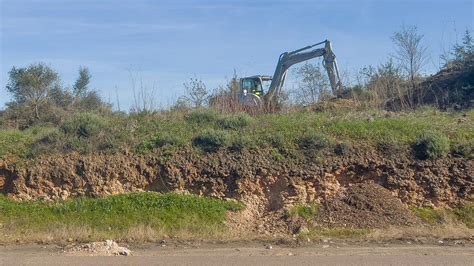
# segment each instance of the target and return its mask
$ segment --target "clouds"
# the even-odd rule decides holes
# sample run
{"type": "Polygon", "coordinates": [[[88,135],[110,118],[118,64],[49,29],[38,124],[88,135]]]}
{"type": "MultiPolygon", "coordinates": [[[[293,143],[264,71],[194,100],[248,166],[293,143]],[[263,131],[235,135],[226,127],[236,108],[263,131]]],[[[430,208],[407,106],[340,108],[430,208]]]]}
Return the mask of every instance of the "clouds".
{"type": "Polygon", "coordinates": [[[58,35],[73,35],[78,34],[109,33],[113,32],[118,35],[147,34],[151,34],[160,33],[168,31],[178,31],[195,30],[199,25],[195,23],[156,23],[114,22],[101,22],[74,20],[66,18],[25,18],[9,17],[4,19],[1,28],[2,33],[8,36],[22,36],[29,35],[33,37],[46,34],[51,37],[58,35]]]}
{"type": "Polygon", "coordinates": [[[162,102],[168,103],[182,92],[182,83],[191,76],[202,77],[211,89],[231,75],[235,68],[240,75],[272,74],[278,57],[281,52],[294,49],[326,39],[331,39],[342,69],[352,69],[368,64],[376,64],[385,59],[391,48],[390,36],[402,23],[417,24],[431,44],[440,38],[443,21],[455,19],[460,30],[472,24],[472,1],[459,1],[459,5],[453,5],[446,1],[404,1],[292,0],[226,0],[14,0],[1,0],[1,39],[2,45],[0,83],[0,106],[8,99],[4,92],[8,70],[13,66],[25,66],[32,62],[41,61],[49,63],[61,73],[65,84],[70,84],[74,81],[79,65],[88,66],[93,74],[92,84],[106,97],[114,93],[115,87],[119,87],[122,107],[127,106],[127,99],[131,98],[127,68],[131,65],[142,70],[144,82],[150,86],[155,83],[162,102]]]}

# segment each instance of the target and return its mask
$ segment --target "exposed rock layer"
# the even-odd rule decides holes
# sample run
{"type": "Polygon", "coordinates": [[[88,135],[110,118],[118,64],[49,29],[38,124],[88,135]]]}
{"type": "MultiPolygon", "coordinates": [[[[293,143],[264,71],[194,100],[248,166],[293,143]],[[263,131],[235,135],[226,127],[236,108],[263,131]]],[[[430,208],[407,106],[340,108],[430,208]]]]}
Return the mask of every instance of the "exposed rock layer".
{"type": "Polygon", "coordinates": [[[447,158],[434,161],[417,161],[402,153],[387,155],[368,149],[354,150],[341,157],[327,153],[324,162],[313,162],[289,159],[281,161],[274,160],[270,151],[231,153],[225,151],[209,154],[198,154],[186,151],[166,156],[162,154],[144,155],[122,154],[110,155],[100,154],[88,155],[70,154],[45,157],[19,165],[0,163],[0,192],[19,200],[30,200],[34,199],[57,200],[81,196],[92,196],[96,197],[137,191],[186,192],[222,198],[232,198],[246,202],[254,217],[264,220],[270,213],[284,219],[286,209],[298,204],[322,203],[323,209],[320,223],[332,223],[336,226],[346,226],[358,219],[357,227],[372,227],[376,224],[388,225],[409,223],[415,221],[404,213],[405,218],[395,219],[406,206],[454,206],[473,201],[473,186],[474,166],[472,160],[461,158],[447,158]],[[368,219],[367,211],[389,218],[368,219]],[[356,211],[359,218],[350,218],[356,211]]]}

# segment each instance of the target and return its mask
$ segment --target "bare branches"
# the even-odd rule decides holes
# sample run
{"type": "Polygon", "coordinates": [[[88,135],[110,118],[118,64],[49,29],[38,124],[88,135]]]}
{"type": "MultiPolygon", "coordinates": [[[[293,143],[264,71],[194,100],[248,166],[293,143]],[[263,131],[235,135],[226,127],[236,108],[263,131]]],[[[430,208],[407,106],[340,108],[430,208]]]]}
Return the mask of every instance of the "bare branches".
{"type": "Polygon", "coordinates": [[[151,91],[148,87],[144,85],[143,80],[139,72],[134,72],[130,69],[128,70],[131,82],[133,95],[133,101],[132,106],[130,110],[131,112],[140,113],[150,113],[156,110],[155,95],[155,86],[151,87],[151,91]]]}
{"type": "Polygon", "coordinates": [[[427,61],[427,47],[422,43],[424,35],[418,33],[418,30],[416,26],[407,26],[403,25],[401,30],[397,32],[393,35],[392,40],[396,47],[395,50],[395,57],[398,61],[400,66],[405,72],[411,84],[411,88],[407,91],[410,104],[413,104],[415,95],[414,95],[417,85],[417,80],[420,76],[421,70],[427,61]]]}
{"type": "Polygon", "coordinates": [[[204,83],[201,79],[193,78],[189,78],[191,79],[183,84],[186,90],[186,94],[180,97],[179,102],[183,104],[189,105],[190,107],[199,109],[207,105],[209,99],[209,95],[206,87],[204,83]]]}
{"type": "Polygon", "coordinates": [[[297,97],[297,101],[304,105],[308,105],[316,103],[323,99],[326,96],[330,94],[329,81],[327,77],[323,72],[320,66],[314,64],[306,63],[301,67],[297,69],[296,73],[299,78],[299,88],[295,92],[297,97]]]}
{"type": "Polygon", "coordinates": [[[395,57],[399,62],[400,66],[406,73],[408,77],[412,81],[420,75],[421,70],[427,61],[427,47],[422,43],[424,35],[418,33],[418,30],[416,26],[402,26],[402,29],[394,34],[392,40],[396,46],[395,51],[395,57]]]}

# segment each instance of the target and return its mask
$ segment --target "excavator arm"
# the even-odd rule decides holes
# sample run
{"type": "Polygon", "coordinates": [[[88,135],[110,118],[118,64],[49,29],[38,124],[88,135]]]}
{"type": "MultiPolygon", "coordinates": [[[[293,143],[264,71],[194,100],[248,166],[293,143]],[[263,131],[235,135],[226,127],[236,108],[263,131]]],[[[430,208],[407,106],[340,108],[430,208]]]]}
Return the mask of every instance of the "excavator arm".
{"type": "Polygon", "coordinates": [[[340,79],[335,54],[333,53],[330,41],[326,40],[325,41],[312,45],[290,52],[286,52],[281,54],[270,85],[268,93],[265,96],[265,102],[271,102],[275,96],[279,94],[285,82],[287,71],[292,65],[306,61],[314,58],[323,56],[323,64],[328,74],[333,94],[336,96],[340,95],[342,89],[342,85],[340,79]],[[310,49],[322,44],[325,44],[324,48],[319,48],[311,50],[310,49]]]}

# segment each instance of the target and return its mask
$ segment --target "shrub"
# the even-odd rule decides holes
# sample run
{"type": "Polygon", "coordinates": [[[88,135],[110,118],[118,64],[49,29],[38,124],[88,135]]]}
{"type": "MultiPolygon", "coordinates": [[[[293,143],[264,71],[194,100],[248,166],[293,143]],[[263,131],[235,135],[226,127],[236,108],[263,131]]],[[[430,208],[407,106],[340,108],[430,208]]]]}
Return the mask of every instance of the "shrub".
{"type": "Polygon", "coordinates": [[[167,146],[179,146],[183,144],[183,142],[180,138],[175,135],[167,134],[161,134],[157,136],[154,139],[146,141],[140,144],[137,149],[140,152],[148,151],[152,150],[156,148],[161,148],[167,146]]]}
{"type": "Polygon", "coordinates": [[[156,137],[153,141],[154,147],[158,147],[159,148],[167,145],[171,145],[172,146],[181,144],[181,142],[179,138],[177,136],[168,134],[160,134],[160,135],[156,137]]]}
{"type": "Polygon", "coordinates": [[[80,113],[75,115],[72,119],[66,122],[62,127],[63,131],[67,134],[72,134],[78,137],[87,138],[98,135],[101,131],[105,129],[106,125],[104,118],[92,113],[80,113]]]}
{"type": "Polygon", "coordinates": [[[285,146],[286,146],[287,142],[287,140],[283,134],[279,132],[275,132],[274,134],[270,134],[266,135],[265,139],[271,146],[275,148],[280,149],[285,146]]]}
{"type": "Polygon", "coordinates": [[[206,152],[214,152],[221,148],[226,147],[229,145],[230,139],[228,133],[224,131],[213,130],[209,130],[195,137],[192,142],[194,146],[195,146],[201,149],[206,152]]]}
{"type": "Polygon", "coordinates": [[[455,144],[452,149],[452,153],[453,155],[462,157],[470,159],[474,157],[474,141],[470,141],[472,142],[467,142],[455,144]]]}
{"type": "Polygon", "coordinates": [[[185,118],[187,122],[192,123],[200,124],[204,123],[209,124],[214,123],[217,121],[218,117],[217,113],[216,113],[212,111],[196,111],[188,114],[185,118]]]}
{"type": "Polygon", "coordinates": [[[251,124],[253,120],[253,118],[247,114],[241,114],[237,115],[229,116],[219,119],[218,124],[221,128],[226,129],[230,129],[237,130],[245,127],[251,124]]]}
{"type": "Polygon", "coordinates": [[[298,140],[298,144],[301,149],[306,150],[320,150],[325,148],[329,146],[330,143],[328,139],[325,135],[319,133],[313,132],[309,133],[307,133],[299,138],[298,140]]]}
{"type": "Polygon", "coordinates": [[[230,148],[234,151],[241,151],[245,149],[253,148],[256,146],[255,141],[255,140],[247,135],[239,135],[233,140],[230,148]]]}
{"type": "Polygon", "coordinates": [[[444,135],[438,132],[430,131],[425,132],[421,135],[413,146],[413,151],[416,158],[422,160],[431,159],[435,159],[443,157],[449,152],[449,139],[444,135]]]}

